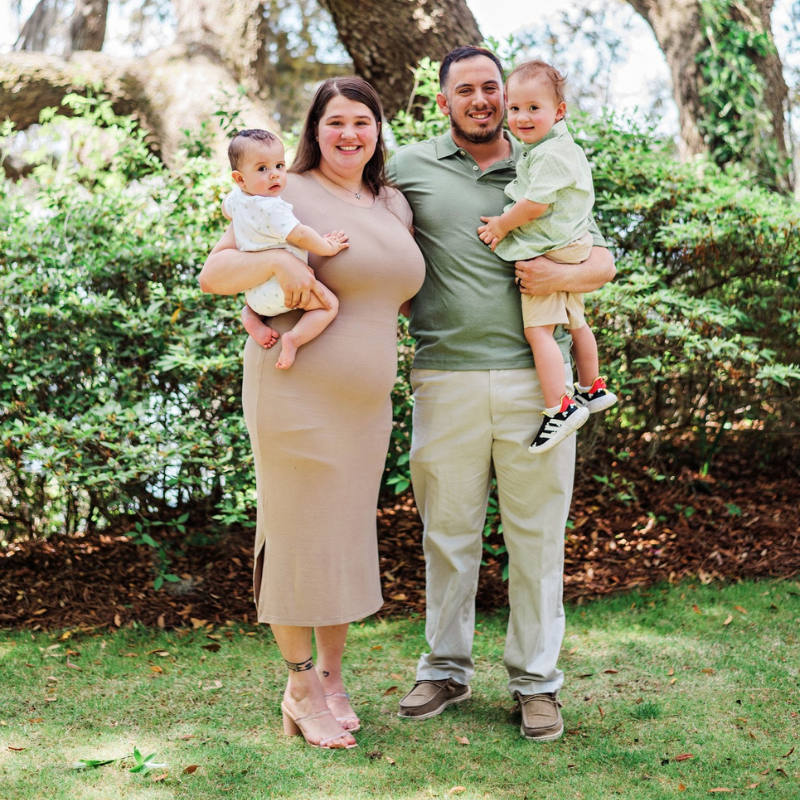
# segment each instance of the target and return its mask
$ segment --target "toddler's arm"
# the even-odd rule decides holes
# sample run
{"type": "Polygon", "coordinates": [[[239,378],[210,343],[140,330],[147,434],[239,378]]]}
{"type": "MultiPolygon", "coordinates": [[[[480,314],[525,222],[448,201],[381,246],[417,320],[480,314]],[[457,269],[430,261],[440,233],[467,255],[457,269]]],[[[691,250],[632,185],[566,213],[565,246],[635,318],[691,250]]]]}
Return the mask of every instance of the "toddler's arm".
{"type": "Polygon", "coordinates": [[[349,246],[348,237],[343,231],[334,231],[322,236],[310,227],[303,224],[297,224],[286,237],[287,242],[307,251],[321,256],[333,256],[349,246]]]}
{"type": "Polygon", "coordinates": [[[478,228],[479,238],[494,251],[498,243],[504,239],[509,232],[542,216],[550,205],[538,203],[522,198],[500,216],[480,217],[485,224],[478,228]]]}

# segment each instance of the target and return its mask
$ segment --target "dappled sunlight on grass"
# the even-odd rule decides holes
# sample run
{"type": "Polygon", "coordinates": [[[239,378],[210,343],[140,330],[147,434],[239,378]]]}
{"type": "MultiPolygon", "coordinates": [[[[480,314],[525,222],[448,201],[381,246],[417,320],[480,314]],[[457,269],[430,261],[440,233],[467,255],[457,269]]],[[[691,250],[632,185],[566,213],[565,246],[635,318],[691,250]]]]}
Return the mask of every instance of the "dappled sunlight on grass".
{"type": "Polygon", "coordinates": [[[0,796],[23,800],[120,800],[144,798],[167,800],[388,798],[396,800],[550,797],[606,800],[615,794],[636,800],[674,797],[681,782],[697,797],[718,786],[739,789],[780,779],[796,789],[800,772],[794,756],[781,759],[799,736],[798,693],[791,655],[797,636],[796,584],[753,584],[721,587],[666,587],[567,608],[567,632],[559,664],[567,676],[562,694],[565,738],[543,746],[522,740],[502,661],[507,614],[483,615],[476,621],[474,698],[430,721],[413,723],[396,718],[397,701],[413,683],[417,656],[425,648],[423,619],[370,620],[352,626],[345,657],[346,684],[362,722],[356,751],[336,753],[310,749],[301,738],[282,736],[279,705],[286,677],[276,645],[267,629],[234,626],[175,631],[124,628],[114,633],[75,632],[65,641],[60,633],[7,633],[0,649],[0,722],[0,740],[23,751],[0,750],[0,796]],[[136,747],[169,766],[142,776],[130,772],[131,761],[78,771],[69,766],[80,758],[122,757],[136,747]]]}

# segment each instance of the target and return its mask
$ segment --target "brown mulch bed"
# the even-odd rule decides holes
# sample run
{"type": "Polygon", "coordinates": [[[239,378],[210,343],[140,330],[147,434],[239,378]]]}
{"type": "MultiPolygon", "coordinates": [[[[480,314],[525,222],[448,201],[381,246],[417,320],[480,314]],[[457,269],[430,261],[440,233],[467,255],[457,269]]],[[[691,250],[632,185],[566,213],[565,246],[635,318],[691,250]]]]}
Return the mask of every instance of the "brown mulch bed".
{"type": "MultiPolygon", "coordinates": [[[[656,481],[636,458],[601,466],[580,464],[566,544],[565,596],[580,603],[589,598],[692,576],[703,582],[750,577],[786,578],[800,573],[800,481],[796,470],[773,467],[770,472],[756,466],[758,459],[740,455],[721,460],[709,478],[685,467],[673,467],[673,478],[656,481]],[[613,477],[610,485],[601,484],[591,474],[613,477]]],[[[152,549],[130,544],[123,530],[16,543],[0,553],[0,627],[55,629],[83,626],[116,628],[134,620],[164,627],[232,621],[254,622],[251,586],[252,530],[236,529],[214,544],[187,548],[187,555],[170,566],[182,580],[154,591],[152,549]]],[[[385,603],[382,616],[424,612],[424,561],[421,550],[421,525],[411,496],[385,503],[377,513],[385,603]]],[[[500,559],[487,553],[476,603],[482,611],[505,606],[506,592],[500,559]]]]}

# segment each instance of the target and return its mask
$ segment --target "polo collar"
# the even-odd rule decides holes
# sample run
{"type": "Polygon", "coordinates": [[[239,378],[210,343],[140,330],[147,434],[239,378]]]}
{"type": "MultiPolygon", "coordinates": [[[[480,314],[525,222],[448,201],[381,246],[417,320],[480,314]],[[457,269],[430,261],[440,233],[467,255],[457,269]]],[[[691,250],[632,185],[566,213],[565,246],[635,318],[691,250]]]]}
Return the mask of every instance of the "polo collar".
{"type": "MultiPolygon", "coordinates": [[[[447,132],[435,138],[436,154],[437,160],[441,160],[445,158],[450,157],[460,152],[462,148],[454,142],[450,129],[447,132]]],[[[501,159],[497,164],[507,161],[512,164],[516,163],[520,156],[522,151],[521,145],[515,138],[511,137],[507,130],[503,130],[503,137],[511,146],[511,153],[507,159],[501,159]]]]}

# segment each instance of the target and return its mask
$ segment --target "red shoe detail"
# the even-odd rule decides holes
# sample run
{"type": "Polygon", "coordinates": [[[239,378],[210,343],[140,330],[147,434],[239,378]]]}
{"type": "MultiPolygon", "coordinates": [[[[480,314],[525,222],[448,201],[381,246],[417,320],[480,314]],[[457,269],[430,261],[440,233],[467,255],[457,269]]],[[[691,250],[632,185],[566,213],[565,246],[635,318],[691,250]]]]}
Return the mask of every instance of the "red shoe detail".
{"type": "Polygon", "coordinates": [[[559,410],[555,413],[563,413],[568,409],[572,402],[571,396],[565,394],[561,399],[561,404],[559,410]]]}
{"type": "Polygon", "coordinates": [[[590,395],[602,389],[606,389],[607,387],[606,383],[603,377],[597,377],[593,383],[589,392],[590,395]]]}

